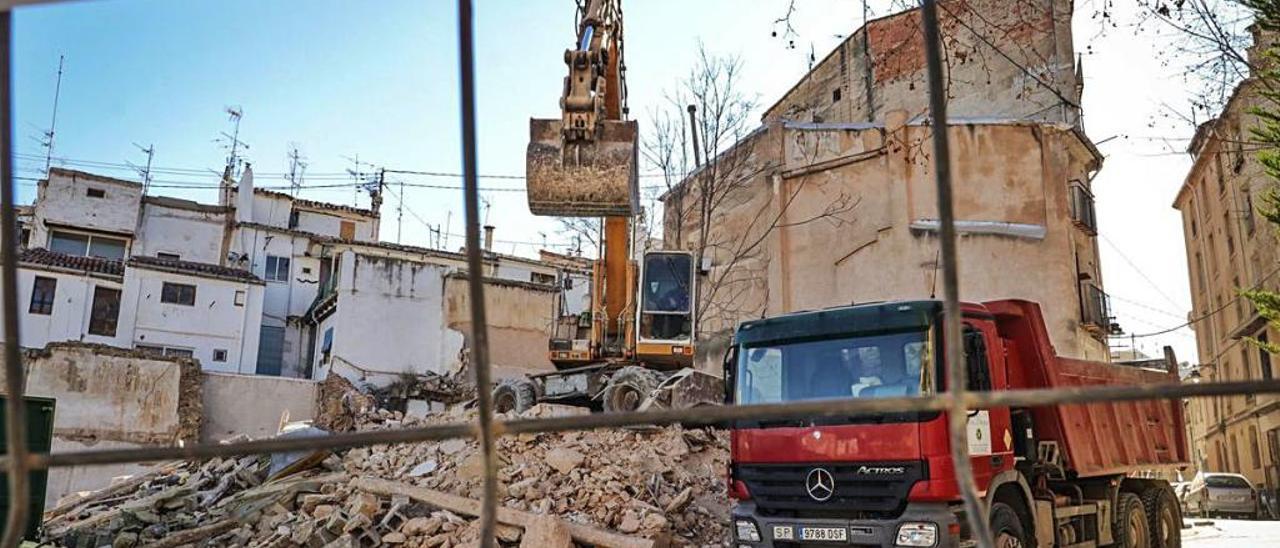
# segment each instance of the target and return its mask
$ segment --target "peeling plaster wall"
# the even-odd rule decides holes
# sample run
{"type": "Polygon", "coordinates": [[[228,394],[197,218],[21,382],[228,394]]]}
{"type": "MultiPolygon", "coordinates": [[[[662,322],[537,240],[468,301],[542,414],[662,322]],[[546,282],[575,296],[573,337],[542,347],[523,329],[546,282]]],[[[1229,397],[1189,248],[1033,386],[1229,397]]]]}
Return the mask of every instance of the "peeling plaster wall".
{"type": "Polygon", "coordinates": [[[374,242],[378,241],[378,224],[376,219],[355,215],[344,215],[337,213],[325,213],[302,209],[295,209],[298,213],[298,224],[296,228],[303,231],[334,237],[340,237],[342,221],[355,223],[355,241],[374,242]]]}
{"type": "MultiPolygon", "coordinates": [[[[408,373],[444,373],[451,360],[449,345],[445,344],[444,300],[444,278],[448,270],[441,266],[348,252],[342,254],[336,308],[330,322],[323,323],[317,334],[315,356],[320,357],[324,328],[334,326],[331,367],[345,375],[361,376],[360,369],[369,377],[360,379],[375,384],[384,384],[394,380],[396,375],[408,373]]],[[[323,378],[323,372],[317,370],[317,378],[323,378]]]]}
{"type": "MultiPolygon", "coordinates": [[[[837,128],[772,123],[741,146],[752,155],[744,170],[764,170],[727,198],[712,219],[707,251],[712,267],[699,281],[702,302],[700,363],[715,371],[729,332],[742,319],[859,302],[924,298],[937,293],[937,232],[924,228],[937,218],[928,126],[837,128]],[[758,240],[761,245],[744,251],[739,244],[758,240]]],[[[972,301],[1018,297],[1042,303],[1052,342],[1061,355],[1105,361],[1108,357],[1106,345],[1081,325],[1078,277],[1082,272],[1099,281],[1096,239],[1072,224],[1067,191],[1073,180],[1086,184],[1094,159],[1085,144],[1069,128],[1031,124],[973,124],[949,126],[957,221],[982,226],[1013,223],[1040,237],[962,232],[958,245],[962,299],[972,301]]],[[[667,219],[667,246],[695,250],[697,218],[685,218],[682,240],[674,241],[674,219],[667,219]]]]}
{"type": "Polygon", "coordinates": [[[142,194],[141,184],[69,170],[53,169],[48,179],[39,182],[35,203],[33,228],[30,243],[31,247],[48,247],[50,225],[61,225],[116,233],[133,234],[137,226],[142,194]],[[91,189],[104,191],[104,196],[100,198],[89,197],[87,192],[91,189]]]}
{"type": "MultiPolygon", "coordinates": [[[[54,450],[91,449],[170,445],[181,439],[193,443],[200,428],[201,400],[199,367],[189,360],[159,359],[142,355],[134,351],[91,345],[66,343],[54,344],[42,351],[28,351],[25,359],[26,395],[56,399],[54,426],[54,450]]],[[[46,506],[72,492],[106,487],[111,478],[144,470],[146,466],[127,464],[102,466],[57,468],[50,471],[46,506]]]]}
{"type": "MultiPolygon", "coordinates": [[[[1079,83],[1071,35],[1072,2],[1065,0],[949,0],[938,3],[948,95],[948,115],[953,118],[981,116],[1078,123],[1079,83]]],[[[927,113],[927,84],[920,14],[918,8],[877,19],[852,34],[764,114],[765,121],[787,119],[808,122],[869,122],[879,120],[889,111],[903,109],[913,116],[927,113]]]]}
{"type": "MultiPolygon", "coordinates": [[[[538,289],[525,285],[505,284],[497,280],[485,283],[485,308],[489,328],[490,356],[495,378],[518,376],[528,372],[549,371],[554,369],[547,357],[556,292],[552,289],[538,289]]],[[[446,282],[447,325],[454,332],[469,338],[471,330],[468,279],[460,277],[451,277],[446,282]]]]}

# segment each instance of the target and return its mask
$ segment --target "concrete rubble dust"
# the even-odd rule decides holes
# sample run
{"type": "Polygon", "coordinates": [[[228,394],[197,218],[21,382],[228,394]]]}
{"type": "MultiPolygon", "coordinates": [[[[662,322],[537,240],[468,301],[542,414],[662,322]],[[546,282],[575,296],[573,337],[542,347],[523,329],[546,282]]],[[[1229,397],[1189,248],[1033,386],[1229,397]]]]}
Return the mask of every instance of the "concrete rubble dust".
{"type": "MultiPolygon", "coordinates": [[[[359,546],[453,547],[480,545],[475,511],[482,492],[482,457],[474,440],[455,439],[436,442],[358,448],[332,454],[308,455],[312,466],[295,472],[288,468],[269,479],[269,455],[171,463],[73,501],[63,502],[45,514],[45,542],[80,548],[150,546],[338,547],[359,546]]],[[[727,436],[719,431],[670,427],[505,436],[498,440],[501,506],[496,537],[502,546],[725,546],[728,508],[723,475],[728,461],[727,436]]],[[[375,407],[375,398],[360,393],[344,381],[329,380],[321,395],[323,414],[314,423],[330,430],[373,430],[475,420],[475,412],[459,405],[423,418],[375,407]]],[[[541,404],[525,412],[523,417],[545,417],[586,412],[576,408],[541,404]]]]}

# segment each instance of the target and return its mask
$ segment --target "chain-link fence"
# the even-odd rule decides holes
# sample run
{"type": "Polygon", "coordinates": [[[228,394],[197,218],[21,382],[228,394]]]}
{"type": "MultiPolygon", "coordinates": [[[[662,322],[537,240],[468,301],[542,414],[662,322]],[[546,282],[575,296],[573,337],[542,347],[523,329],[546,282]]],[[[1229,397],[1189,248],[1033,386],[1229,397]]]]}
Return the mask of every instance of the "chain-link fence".
{"type": "MultiPolygon", "coordinates": [[[[263,454],[290,451],[330,449],[460,438],[478,438],[485,470],[480,521],[481,540],[488,546],[493,546],[498,482],[494,440],[497,436],[646,425],[716,426],[740,420],[776,420],[827,417],[852,417],[891,413],[937,411],[947,413],[951,452],[970,532],[981,547],[993,545],[986,515],[973,475],[966,436],[967,411],[1003,407],[1030,407],[1110,401],[1215,397],[1244,394],[1280,393],[1280,380],[1214,383],[1110,386],[980,392],[966,392],[957,273],[956,236],[952,205],[947,131],[932,131],[938,202],[944,306],[943,332],[948,391],[930,396],[836,400],[659,410],[536,419],[495,420],[490,394],[490,373],[483,280],[477,275],[468,278],[473,330],[469,342],[478,393],[478,421],[471,423],[336,434],[318,438],[269,439],[234,443],[32,454],[27,451],[23,403],[24,371],[20,358],[16,288],[16,229],[13,167],[12,70],[12,4],[0,11],[0,112],[0,246],[5,347],[7,455],[2,458],[9,482],[9,511],[1,547],[18,546],[30,511],[28,472],[57,467],[263,454]]],[[[472,1],[458,0],[458,29],[467,264],[472,273],[481,271],[482,252],[478,202],[472,1]]],[[[922,1],[922,18],[932,120],[946,120],[946,98],[942,88],[942,67],[935,0],[922,1]]]]}

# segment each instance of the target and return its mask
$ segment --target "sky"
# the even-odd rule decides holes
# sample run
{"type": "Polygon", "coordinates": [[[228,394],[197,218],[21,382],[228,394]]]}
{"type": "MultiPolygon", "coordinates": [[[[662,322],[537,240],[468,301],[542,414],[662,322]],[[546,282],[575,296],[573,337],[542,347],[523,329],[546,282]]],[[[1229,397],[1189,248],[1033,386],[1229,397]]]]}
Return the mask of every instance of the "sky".
{"type": "MultiPolygon", "coordinates": [[[[382,239],[418,245],[436,244],[430,227],[455,236],[438,243],[454,250],[461,245],[460,146],[456,14],[450,1],[228,0],[102,0],[20,8],[15,11],[15,134],[20,202],[30,202],[44,167],[43,133],[50,128],[59,55],[65,57],[53,150],[53,164],[136,180],[148,157],[142,148],[154,147],[152,192],[215,203],[217,178],[227,158],[223,134],[234,131],[226,108],[242,111],[238,135],[259,186],[285,186],[291,147],[296,146],[307,162],[300,197],[369,206],[347,171],[406,170],[445,174],[438,176],[391,174],[383,207],[382,239]]],[[[1163,47],[1157,35],[1101,26],[1084,6],[1076,15],[1074,40],[1084,63],[1084,125],[1107,159],[1095,182],[1104,283],[1120,325],[1132,333],[1146,333],[1186,322],[1190,299],[1181,222],[1171,204],[1191,163],[1183,150],[1193,128],[1153,125],[1167,105],[1180,105],[1187,96],[1179,71],[1153,52],[1163,47]]],[[[485,223],[496,225],[496,250],[531,256],[542,246],[563,251],[573,244],[552,219],[531,216],[519,189],[530,117],[557,117],[565,48],[573,42],[574,7],[570,0],[486,1],[476,3],[476,57],[479,163],[482,181],[485,223]]],[[[630,112],[643,123],[648,112],[664,106],[664,95],[692,68],[697,48],[743,58],[743,88],[763,108],[771,104],[808,70],[811,52],[819,60],[863,22],[862,2],[854,0],[804,0],[791,17],[796,48],[770,33],[784,29],[774,21],[786,13],[787,0],[644,0],[624,3],[630,112]]],[[[1134,339],[1141,351],[1157,356],[1162,345],[1172,345],[1181,359],[1195,361],[1194,337],[1188,328],[1167,335],[1134,339]]],[[[887,2],[872,0],[871,16],[888,14],[887,2]]],[[[1133,9],[1122,1],[1111,9],[1133,9]]]]}

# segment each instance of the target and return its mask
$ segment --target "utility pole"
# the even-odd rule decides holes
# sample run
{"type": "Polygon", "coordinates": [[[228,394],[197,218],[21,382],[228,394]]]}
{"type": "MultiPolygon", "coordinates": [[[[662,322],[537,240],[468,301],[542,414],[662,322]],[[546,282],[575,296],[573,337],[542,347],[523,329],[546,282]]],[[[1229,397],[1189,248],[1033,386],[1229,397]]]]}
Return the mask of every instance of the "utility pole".
{"type": "Polygon", "coordinates": [[[701,164],[701,153],[698,142],[696,112],[696,105],[692,104],[688,104],[687,109],[689,114],[691,139],[694,156],[694,168],[697,169],[701,164]]]}
{"type": "Polygon", "coordinates": [[[151,169],[154,152],[154,145],[152,144],[145,148],[136,143],[132,144],[146,154],[147,154],[147,162],[145,167],[140,171],[143,187],[143,196],[147,195],[151,181],[151,169]]]}
{"type": "Polygon", "coordinates": [[[54,148],[54,139],[56,131],[56,122],[58,106],[60,94],[60,86],[64,68],[64,55],[60,55],[55,90],[50,127],[44,134],[45,139],[41,143],[46,149],[46,161],[45,165],[46,177],[51,166],[51,160],[54,148]]]}

